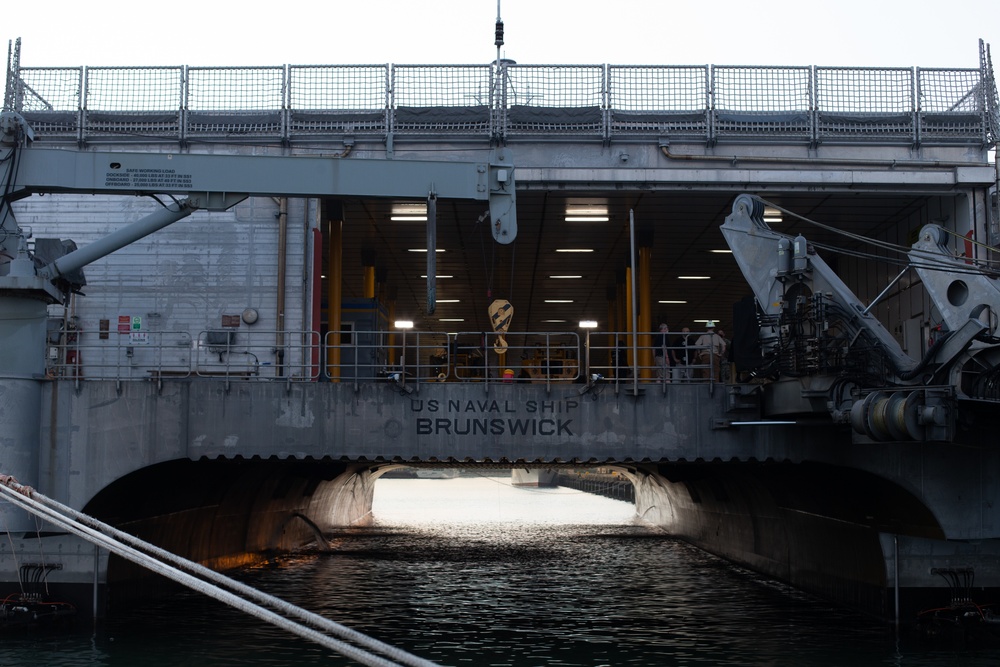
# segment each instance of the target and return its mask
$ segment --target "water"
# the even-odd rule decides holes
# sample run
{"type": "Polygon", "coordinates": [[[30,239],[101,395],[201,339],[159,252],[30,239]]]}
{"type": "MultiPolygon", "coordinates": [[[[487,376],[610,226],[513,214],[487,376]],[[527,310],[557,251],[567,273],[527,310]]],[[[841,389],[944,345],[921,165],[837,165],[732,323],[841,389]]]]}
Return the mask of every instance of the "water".
{"type": "MultiPolygon", "coordinates": [[[[702,667],[715,665],[973,667],[1000,664],[1000,649],[968,650],[933,648],[910,642],[897,643],[885,626],[725,563],[636,521],[631,505],[566,489],[527,489],[510,487],[509,477],[438,480],[380,480],[375,488],[375,528],[344,531],[334,539],[334,554],[309,553],[238,573],[240,580],[429,660],[449,665],[548,666],[653,665],[702,667]]],[[[0,635],[0,665],[181,667],[189,665],[298,666],[355,664],[325,649],[193,593],[183,592],[110,620],[94,634],[84,629],[70,634],[33,633],[0,635]]]]}

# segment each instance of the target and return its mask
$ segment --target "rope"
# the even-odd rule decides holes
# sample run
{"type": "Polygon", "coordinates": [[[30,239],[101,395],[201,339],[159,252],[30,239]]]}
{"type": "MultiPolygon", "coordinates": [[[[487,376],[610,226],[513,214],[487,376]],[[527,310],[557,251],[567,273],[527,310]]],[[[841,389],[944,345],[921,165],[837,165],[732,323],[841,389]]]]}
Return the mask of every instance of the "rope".
{"type": "MultiPolygon", "coordinates": [[[[766,205],[803,222],[861,243],[870,245],[907,256],[913,249],[901,245],[877,240],[830,226],[811,219],[784,208],[762,198],[754,196],[754,198],[766,205]]],[[[944,232],[964,241],[969,241],[990,251],[997,252],[997,248],[963,236],[939,226],[944,232]]],[[[982,263],[988,266],[997,264],[1000,260],[976,260],[976,266],[982,263]]],[[[953,270],[950,265],[941,260],[941,269],[949,271],[953,270]]],[[[932,265],[940,261],[925,256],[923,261],[928,262],[932,265]]],[[[852,254],[849,250],[838,250],[845,254],[852,254]]],[[[886,262],[886,258],[872,257],[886,262]]],[[[819,244],[812,243],[818,247],[824,247],[819,244]]],[[[978,271],[971,270],[969,272],[978,273],[978,271]]],[[[833,250],[832,246],[827,248],[833,250]]]]}
{"type": "Polygon", "coordinates": [[[435,664],[315,614],[229,578],[210,569],[166,551],[48,498],[8,476],[0,476],[0,492],[16,505],[58,526],[141,566],[218,600],[250,615],[312,641],[365,665],[388,667],[399,665],[430,667],[435,664]],[[198,578],[189,572],[284,612],[328,633],[343,637],[388,657],[391,661],[291,620],[198,578]]]}
{"type": "MultiPolygon", "coordinates": [[[[41,572],[44,573],[46,564],[45,562],[44,549],[41,536],[41,522],[37,516],[35,517],[36,529],[36,537],[38,542],[39,554],[39,558],[41,565],[41,572]]],[[[44,579],[45,590],[45,594],[49,596],[48,581],[46,576],[44,579]]]]}
{"type": "Polygon", "coordinates": [[[25,595],[24,584],[21,578],[21,574],[16,552],[11,533],[7,519],[6,513],[4,513],[4,525],[11,547],[12,556],[16,570],[18,574],[18,581],[22,596],[25,595]]]}

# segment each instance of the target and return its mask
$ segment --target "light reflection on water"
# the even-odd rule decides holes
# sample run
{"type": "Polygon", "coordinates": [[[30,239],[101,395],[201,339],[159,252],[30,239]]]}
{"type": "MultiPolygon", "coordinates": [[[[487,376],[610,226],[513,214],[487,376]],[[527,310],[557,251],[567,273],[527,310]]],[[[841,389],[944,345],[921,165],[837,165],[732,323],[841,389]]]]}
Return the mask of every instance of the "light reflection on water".
{"type": "MultiPolygon", "coordinates": [[[[450,665],[573,666],[622,665],[818,665],[935,667],[1000,665],[1000,651],[931,650],[918,645],[896,645],[884,624],[861,618],[777,583],[765,580],[670,538],[635,519],[632,505],[566,489],[513,488],[508,477],[437,480],[380,480],[376,486],[373,529],[344,530],[333,538],[334,554],[305,553],[270,567],[242,571],[238,578],[271,593],[430,660],[450,665]]],[[[82,631],[72,637],[37,634],[19,638],[0,636],[0,665],[92,666],[97,665],[338,665],[351,663],[317,646],[186,591],[112,620],[94,636],[82,631]]]]}

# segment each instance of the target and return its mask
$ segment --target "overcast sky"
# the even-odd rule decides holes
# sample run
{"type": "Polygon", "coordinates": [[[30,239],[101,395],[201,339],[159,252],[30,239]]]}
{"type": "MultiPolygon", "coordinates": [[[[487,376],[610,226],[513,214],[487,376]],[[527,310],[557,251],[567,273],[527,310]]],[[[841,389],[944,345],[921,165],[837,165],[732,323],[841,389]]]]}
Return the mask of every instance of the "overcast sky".
{"type": "MultiPolygon", "coordinates": [[[[978,39],[994,46],[995,68],[1000,68],[1000,3],[996,0],[841,0],[821,2],[786,0],[683,2],[676,0],[613,0],[609,2],[566,0],[502,0],[501,9],[505,27],[503,56],[524,64],[666,64],[978,67],[978,39]]],[[[7,2],[0,23],[5,42],[22,37],[21,66],[144,65],[417,64],[480,64],[495,59],[494,30],[497,0],[385,0],[241,3],[208,1],[97,3],[55,1],[43,3],[7,2]]]]}

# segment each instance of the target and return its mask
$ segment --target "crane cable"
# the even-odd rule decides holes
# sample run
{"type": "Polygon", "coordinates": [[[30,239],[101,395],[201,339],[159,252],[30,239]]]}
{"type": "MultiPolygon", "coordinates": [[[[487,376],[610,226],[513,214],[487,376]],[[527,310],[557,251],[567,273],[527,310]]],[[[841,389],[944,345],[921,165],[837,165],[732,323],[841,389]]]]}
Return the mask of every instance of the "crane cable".
{"type": "Polygon", "coordinates": [[[365,665],[380,667],[410,666],[415,667],[433,667],[435,663],[414,655],[234,580],[199,564],[176,555],[57,502],[18,482],[10,475],[0,475],[0,493],[12,503],[29,512],[143,567],[216,599],[250,615],[312,641],[365,665]],[[334,638],[330,634],[336,635],[387,656],[390,660],[334,638]],[[312,626],[308,627],[260,605],[267,605],[312,626]],[[235,593],[241,594],[260,603],[255,604],[235,593]]]}

